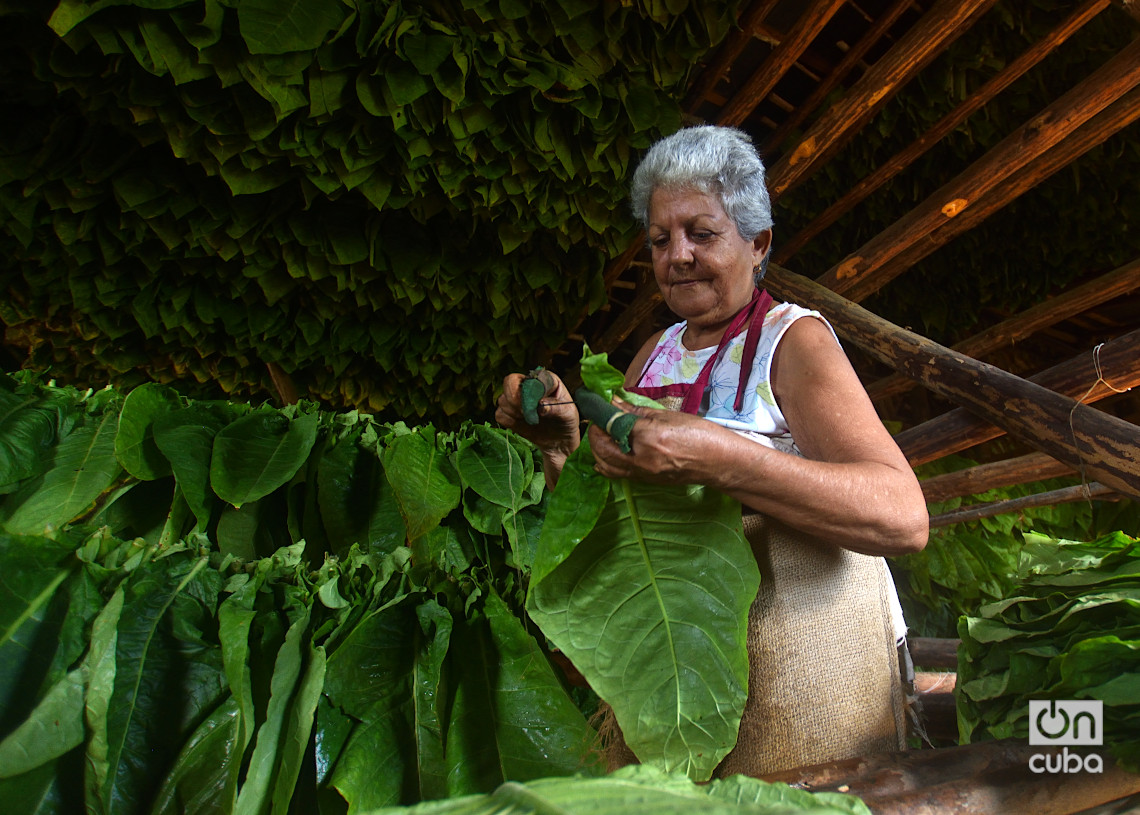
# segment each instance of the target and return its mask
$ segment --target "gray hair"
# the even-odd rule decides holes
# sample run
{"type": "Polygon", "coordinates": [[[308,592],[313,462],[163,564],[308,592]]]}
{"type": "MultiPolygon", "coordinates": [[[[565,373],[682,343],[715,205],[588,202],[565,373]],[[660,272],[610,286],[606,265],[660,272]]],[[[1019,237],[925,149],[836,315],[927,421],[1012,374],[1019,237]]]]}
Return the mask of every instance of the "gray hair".
{"type": "Polygon", "coordinates": [[[764,165],[749,136],[742,130],[730,127],[704,125],[684,128],[655,143],[641,161],[634,174],[631,186],[632,211],[644,229],[648,229],[650,197],[657,188],[689,188],[716,196],[742,238],[748,242],[773,225],[770,200],[765,181],[764,165]]]}

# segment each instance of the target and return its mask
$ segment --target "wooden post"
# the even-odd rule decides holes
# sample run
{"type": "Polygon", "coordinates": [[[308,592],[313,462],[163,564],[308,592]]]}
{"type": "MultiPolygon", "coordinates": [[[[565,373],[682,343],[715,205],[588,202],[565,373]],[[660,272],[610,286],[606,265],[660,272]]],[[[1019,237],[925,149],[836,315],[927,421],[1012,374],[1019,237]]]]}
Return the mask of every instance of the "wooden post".
{"type": "Polygon", "coordinates": [[[837,332],[889,366],[921,382],[932,391],[960,405],[1030,445],[1082,471],[1087,476],[1129,495],[1140,496],[1140,427],[1097,410],[987,364],[972,359],[886,321],[812,281],[774,265],[768,269],[768,287],[779,295],[818,309],[829,319],[837,332]]]}
{"type": "MultiPolygon", "coordinates": [[[[990,193],[1003,204],[1015,197],[1003,182],[1061,141],[1140,83],[1140,40],[1135,40],[1095,72],[997,145],[962,173],[934,193],[918,206],[822,275],[816,281],[858,302],[878,290],[891,279],[885,268],[887,263],[920,242],[990,193]]],[[[893,268],[895,275],[903,270],[896,264],[893,268]]]]}

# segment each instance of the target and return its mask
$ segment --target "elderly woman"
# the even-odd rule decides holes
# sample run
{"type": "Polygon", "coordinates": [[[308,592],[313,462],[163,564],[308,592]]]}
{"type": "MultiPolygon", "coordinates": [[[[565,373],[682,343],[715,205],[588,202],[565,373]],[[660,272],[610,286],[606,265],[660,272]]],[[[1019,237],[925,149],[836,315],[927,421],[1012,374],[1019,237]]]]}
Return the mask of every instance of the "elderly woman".
{"type": "MultiPolygon", "coordinates": [[[[897,651],[906,629],[884,557],[917,551],[925,545],[928,529],[924,499],[909,465],[883,426],[829,325],[818,313],[790,303],[775,304],[758,286],[772,242],[772,221],[762,162],[747,136],[737,129],[703,126],[684,129],[652,146],[634,174],[631,201],[648,237],[655,279],[668,306],[682,321],[653,336],[636,355],[626,374],[626,387],[659,399],[670,411],[625,407],[639,415],[628,454],[596,427],[589,432],[597,470],[608,477],[707,485],[739,500],[745,508],[745,529],[762,571],[761,589],[750,613],[750,692],[738,742],[717,772],[759,774],[904,747],[905,701],[897,651]]],[[[579,415],[561,382],[540,408],[537,427],[521,421],[518,374],[506,378],[495,418],[542,448],[548,483],[555,483],[566,457],[579,443],[579,415]]]]}

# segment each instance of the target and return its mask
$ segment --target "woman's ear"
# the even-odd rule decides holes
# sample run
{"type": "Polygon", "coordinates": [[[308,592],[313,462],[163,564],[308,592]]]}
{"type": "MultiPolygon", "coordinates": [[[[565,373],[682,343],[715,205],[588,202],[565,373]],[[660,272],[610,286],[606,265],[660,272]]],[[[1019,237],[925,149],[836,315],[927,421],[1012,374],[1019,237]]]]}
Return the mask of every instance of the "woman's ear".
{"type": "Polygon", "coordinates": [[[772,230],[768,229],[758,233],[753,242],[754,265],[759,265],[767,255],[772,245],[772,230]]]}

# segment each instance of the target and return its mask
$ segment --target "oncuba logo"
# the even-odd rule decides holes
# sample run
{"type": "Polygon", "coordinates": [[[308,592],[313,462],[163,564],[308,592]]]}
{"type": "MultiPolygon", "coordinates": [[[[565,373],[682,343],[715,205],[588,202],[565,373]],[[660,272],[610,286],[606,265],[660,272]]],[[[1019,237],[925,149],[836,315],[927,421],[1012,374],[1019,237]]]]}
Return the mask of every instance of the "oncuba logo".
{"type": "Polygon", "coordinates": [[[1082,771],[1097,773],[1103,772],[1103,762],[1099,754],[1070,752],[1068,746],[1099,746],[1103,744],[1103,702],[1099,701],[1030,700],[1029,705],[1029,745],[1034,746],[1062,746],[1061,754],[1036,753],[1030,757],[1029,766],[1034,773],[1072,773],[1082,771]]]}

